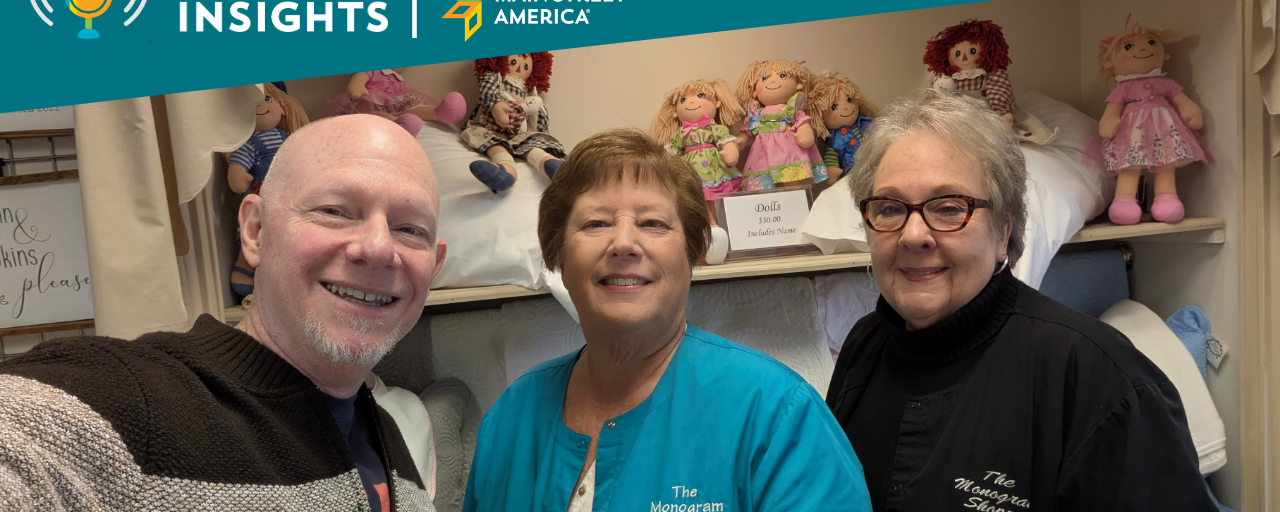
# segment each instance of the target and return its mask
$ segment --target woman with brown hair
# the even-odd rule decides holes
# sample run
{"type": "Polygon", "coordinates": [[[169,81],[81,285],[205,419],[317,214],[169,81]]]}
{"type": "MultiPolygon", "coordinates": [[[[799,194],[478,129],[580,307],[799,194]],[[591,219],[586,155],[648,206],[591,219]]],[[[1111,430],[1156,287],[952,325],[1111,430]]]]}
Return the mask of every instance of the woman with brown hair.
{"type": "Polygon", "coordinates": [[[860,465],[817,392],[793,371],[769,357],[688,324],[685,314],[693,267],[704,256],[710,221],[704,204],[701,181],[689,164],[636,130],[599,133],[578,145],[547,188],[540,203],[538,234],[546,266],[559,271],[580,317],[586,348],[537,366],[511,384],[482,421],[463,511],[551,510],[864,511],[869,507],[860,465]]]}

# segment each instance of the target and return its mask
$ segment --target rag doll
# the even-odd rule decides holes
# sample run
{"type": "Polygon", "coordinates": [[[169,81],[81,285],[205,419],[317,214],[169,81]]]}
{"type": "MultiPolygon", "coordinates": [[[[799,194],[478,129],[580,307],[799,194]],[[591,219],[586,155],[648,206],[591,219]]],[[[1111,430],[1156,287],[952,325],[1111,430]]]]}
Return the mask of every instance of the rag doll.
{"type": "Polygon", "coordinates": [[[490,161],[478,160],[470,163],[470,170],[477,179],[496,193],[511,188],[515,183],[517,174],[513,155],[522,157],[532,166],[551,178],[567,153],[561,143],[549,133],[549,117],[540,94],[548,91],[553,57],[550,52],[531,53],[475,60],[475,73],[478,79],[479,99],[461,136],[462,140],[476,150],[488,156],[490,161]]]}
{"type": "Polygon", "coordinates": [[[458,123],[465,115],[467,108],[465,99],[457,92],[451,92],[439,101],[408,86],[402,74],[408,68],[395,68],[353,74],[349,79],[346,90],[331,96],[319,110],[318,117],[361,113],[378,115],[394,121],[416,137],[424,121],[439,121],[449,124],[458,123]]]}
{"type": "Polygon", "coordinates": [[[807,109],[810,116],[822,120],[826,130],[819,134],[826,139],[828,147],[824,154],[824,163],[829,175],[828,182],[833,183],[852,168],[855,162],[855,155],[871,123],[878,114],[878,110],[850,79],[838,77],[834,72],[820,74],[814,77],[812,91],[807,109]]]}
{"type": "Polygon", "coordinates": [[[942,30],[927,43],[923,62],[934,75],[933,88],[957,95],[989,108],[1008,122],[1020,139],[1037,144],[1047,144],[1057,135],[1057,129],[1050,131],[1042,122],[1016,105],[1007,69],[1011,62],[1008,54],[1009,48],[1003,36],[1001,27],[991,22],[971,19],[942,30]]]}
{"type": "Polygon", "coordinates": [[[810,85],[810,71],[800,62],[785,60],[752,62],[740,77],[736,86],[736,93],[746,112],[737,143],[741,152],[750,143],[751,148],[743,168],[744,179],[741,190],[759,190],[791,185],[801,185],[824,181],[829,177],[814,142],[820,132],[825,132],[825,128],[814,126],[804,110],[810,85]]]}
{"type": "Polygon", "coordinates": [[[678,155],[691,164],[702,180],[704,197],[712,220],[712,241],[706,257],[708,264],[723,263],[728,247],[727,233],[718,224],[715,199],[738,192],[743,178],[734,166],[738,160],[738,148],[728,127],[736,124],[744,115],[744,111],[726,82],[722,79],[689,81],[666,94],[652,124],[652,136],[672,153],[678,155]]]}
{"type": "MultiPolygon", "coordinates": [[[[263,83],[264,97],[255,104],[256,121],[254,131],[246,143],[229,155],[227,178],[230,189],[242,198],[251,193],[257,193],[268,171],[278,149],[289,135],[308,123],[308,117],[298,101],[287,94],[285,82],[263,83]]],[[[231,288],[236,294],[246,298],[252,294],[254,273],[241,253],[232,269],[231,288]]]]}
{"type": "Polygon", "coordinates": [[[1189,98],[1178,83],[1166,77],[1162,67],[1169,57],[1163,45],[1178,39],[1173,30],[1148,28],[1126,22],[1126,31],[1101,42],[1099,49],[1100,74],[1105,83],[1115,79],[1116,85],[1106,99],[1107,105],[1099,125],[1099,136],[1092,141],[1086,153],[1086,164],[1117,178],[1115,196],[1108,210],[1109,219],[1116,224],[1136,224],[1141,216],[1141,208],[1135,199],[1141,173],[1145,170],[1152,175],[1155,196],[1149,212],[1156,221],[1173,222],[1183,219],[1184,209],[1175,187],[1174,170],[1197,161],[1208,163],[1213,161],[1194,131],[1204,126],[1201,108],[1189,98]]]}

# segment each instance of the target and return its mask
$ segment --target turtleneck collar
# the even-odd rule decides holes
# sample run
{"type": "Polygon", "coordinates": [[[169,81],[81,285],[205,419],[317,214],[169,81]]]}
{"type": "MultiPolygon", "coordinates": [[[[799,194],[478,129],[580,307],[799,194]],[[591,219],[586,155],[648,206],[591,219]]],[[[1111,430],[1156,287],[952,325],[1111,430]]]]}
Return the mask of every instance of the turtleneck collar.
{"type": "Polygon", "coordinates": [[[927,328],[916,330],[907,330],[903,319],[882,296],[877,303],[877,313],[881,320],[881,324],[891,339],[890,347],[902,356],[915,362],[925,364],[942,364],[957,358],[982,345],[999,331],[1014,308],[1018,292],[1018,282],[1008,269],[991,278],[976,297],[955,312],[927,328]]]}
{"type": "Polygon", "coordinates": [[[278,391],[293,391],[297,388],[315,387],[311,381],[283,359],[248,334],[225,324],[208,315],[201,315],[188,334],[195,338],[194,348],[225,375],[251,389],[273,392],[278,391]]]}

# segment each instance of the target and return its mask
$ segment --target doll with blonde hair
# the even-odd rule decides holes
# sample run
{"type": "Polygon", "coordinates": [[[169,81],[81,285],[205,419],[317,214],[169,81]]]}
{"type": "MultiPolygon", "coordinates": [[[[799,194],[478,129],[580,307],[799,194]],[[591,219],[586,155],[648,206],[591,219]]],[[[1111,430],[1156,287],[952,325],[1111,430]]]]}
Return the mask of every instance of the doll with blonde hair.
{"type": "Polygon", "coordinates": [[[712,241],[706,257],[708,263],[715,264],[723,262],[727,250],[728,234],[719,225],[715,203],[717,199],[739,191],[743,177],[735,167],[740,154],[728,127],[737,123],[746,114],[728,84],[722,79],[708,80],[700,79],[687,82],[667,93],[652,123],[651,136],[658,142],[664,144],[668,151],[688,161],[702,180],[704,197],[712,222],[712,241]]]}
{"type": "Polygon", "coordinates": [[[828,176],[825,167],[814,143],[820,132],[826,132],[825,128],[813,126],[805,107],[811,85],[811,72],[800,62],[785,60],[757,61],[748,66],[737,82],[736,93],[746,112],[737,143],[740,151],[752,145],[743,169],[744,179],[741,190],[758,190],[790,185],[800,185],[826,180],[828,176]]]}
{"type": "Polygon", "coordinates": [[[745,112],[723,79],[690,81],[667,93],[652,123],[652,135],[655,140],[666,145],[668,151],[681,156],[693,166],[703,181],[705,198],[709,203],[721,197],[738,191],[742,176],[734,167],[738,160],[738,151],[728,127],[737,123],[745,112]]]}
{"type": "Polygon", "coordinates": [[[834,71],[815,75],[809,103],[806,109],[809,117],[821,119],[826,130],[818,133],[827,141],[828,148],[824,153],[824,163],[829,175],[828,182],[833,183],[852,168],[855,162],[855,155],[871,123],[878,114],[878,109],[850,79],[838,76],[834,71]]]}
{"type": "MultiPolygon", "coordinates": [[[[257,192],[270,167],[276,153],[287,137],[309,122],[306,112],[297,100],[287,94],[287,87],[284,82],[263,83],[263,98],[255,103],[255,130],[244,144],[228,156],[227,178],[230,189],[242,198],[248,194],[257,192]]],[[[252,294],[254,273],[241,254],[232,269],[231,288],[237,294],[246,298],[252,294]]]]}
{"type": "Polygon", "coordinates": [[[1155,196],[1151,208],[1151,217],[1160,222],[1176,222],[1184,217],[1184,208],[1177,194],[1173,170],[1197,161],[1209,163],[1212,159],[1193,130],[1203,127],[1203,115],[1199,106],[1189,98],[1178,83],[1165,76],[1162,66],[1170,57],[1165,50],[1165,43],[1176,41],[1179,37],[1170,29],[1145,27],[1127,22],[1124,32],[1102,41],[1099,47],[1100,75],[1104,82],[1115,80],[1116,86],[1106,99],[1107,105],[1099,124],[1099,137],[1092,141],[1085,162],[1117,179],[1115,196],[1107,214],[1115,224],[1135,224],[1140,220],[1141,208],[1137,203],[1136,196],[1140,176],[1144,170],[1153,175],[1155,196]]]}

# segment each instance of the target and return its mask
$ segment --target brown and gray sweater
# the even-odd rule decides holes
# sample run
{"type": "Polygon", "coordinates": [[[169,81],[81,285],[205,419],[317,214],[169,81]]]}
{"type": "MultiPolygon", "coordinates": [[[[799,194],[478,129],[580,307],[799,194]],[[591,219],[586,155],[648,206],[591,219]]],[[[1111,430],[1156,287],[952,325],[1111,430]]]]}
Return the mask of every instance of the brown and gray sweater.
{"type": "MultiPolygon", "coordinates": [[[[0,365],[0,510],[165,510],[256,510],[345,511],[370,510],[360,478],[343,437],[320,392],[309,379],[251,337],[206,315],[188,333],[152,333],[132,342],[102,337],[67,338],[41,344],[27,354],[0,365]]],[[[372,411],[395,511],[433,511],[425,488],[392,417],[375,404],[367,388],[361,387],[356,407],[372,411]]]]}

